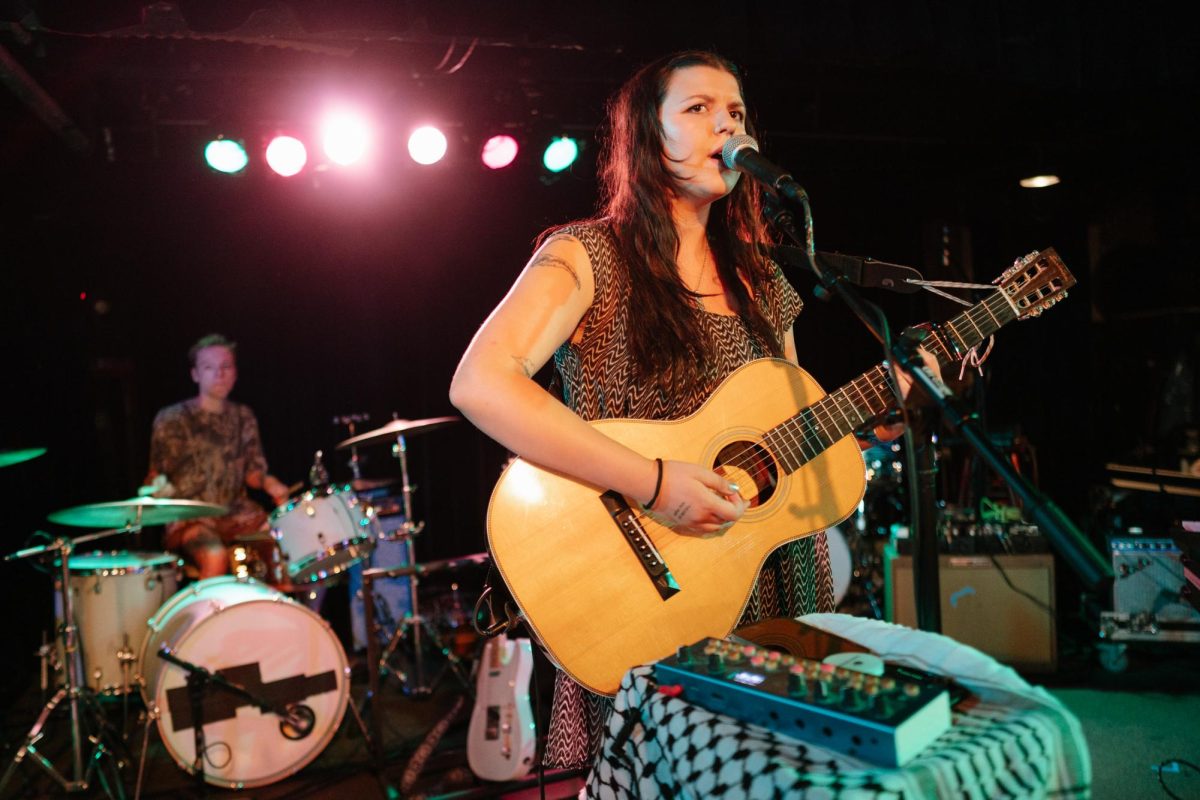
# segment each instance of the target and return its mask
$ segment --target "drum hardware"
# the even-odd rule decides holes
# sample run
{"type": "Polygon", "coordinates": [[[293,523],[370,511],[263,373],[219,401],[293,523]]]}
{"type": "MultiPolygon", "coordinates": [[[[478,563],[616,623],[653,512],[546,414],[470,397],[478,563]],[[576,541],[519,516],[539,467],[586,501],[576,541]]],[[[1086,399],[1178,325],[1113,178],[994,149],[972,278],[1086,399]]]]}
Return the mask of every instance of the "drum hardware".
{"type": "Polygon", "coordinates": [[[43,630],[42,636],[43,640],[36,653],[40,663],[40,687],[42,694],[42,699],[46,700],[46,693],[50,687],[49,677],[51,673],[58,673],[62,668],[62,664],[58,656],[58,649],[55,643],[50,642],[47,632],[43,630]]]}
{"type": "MultiPolygon", "coordinates": [[[[368,691],[363,704],[365,710],[381,690],[382,679],[391,669],[388,659],[404,628],[398,627],[390,642],[386,653],[381,654],[378,619],[376,615],[374,581],[383,578],[413,577],[448,570],[456,570],[471,566],[486,565],[490,560],[490,554],[483,552],[455,559],[387,568],[372,568],[364,570],[362,575],[364,612],[367,634],[368,691]]],[[[382,717],[372,705],[370,709],[372,737],[367,740],[373,743],[372,751],[377,769],[383,766],[383,740],[382,717]]],[[[451,670],[468,691],[472,690],[469,676],[463,671],[462,663],[457,655],[439,643],[441,654],[447,661],[445,668],[451,670]]],[[[437,634],[426,620],[421,620],[432,640],[438,642],[437,634]]],[[[419,667],[421,652],[414,647],[414,660],[419,667]]],[[[405,688],[409,688],[405,675],[401,672],[398,676],[405,688]]],[[[426,688],[425,694],[431,693],[436,681],[426,688]]],[[[418,692],[408,689],[411,695],[420,696],[418,692]]]]}
{"type": "MultiPolygon", "coordinates": [[[[97,776],[105,795],[123,797],[119,779],[111,787],[105,773],[105,758],[111,761],[115,772],[125,765],[105,743],[114,736],[95,697],[83,684],[80,673],[81,665],[77,655],[79,640],[70,588],[70,556],[74,543],[66,537],[59,537],[49,544],[26,549],[6,556],[4,560],[15,560],[37,556],[46,556],[59,566],[59,573],[54,583],[55,605],[63,609],[63,621],[59,628],[67,684],[59,688],[45,705],[0,780],[1,794],[27,755],[68,793],[88,791],[93,776],[97,776]],[[43,730],[52,715],[65,700],[67,704],[71,741],[71,760],[70,777],[64,776],[37,747],[44,735],[43,730]],[[83,751],[85,739],[93,745],[85,768],[83,751]],[[94,726],[87,725],[85,712],[90,713],[94,726]]],[[[79,539],[94,540],[120,531],[106,531],[79,539]]]]}
{"type": "MultiPolygon", "coordinates": [[[[402,671],[398,675],[408,694],[419,697],[431,695],[434,684],[426,681],[424,672],[426,649],[423,639],[427,637],[447,660],[447,665],[469,690],[469,679],[457,665],[457,657],[445,648],[433,626],[421,615],[418,595],[420,566],[416,560],[414,538],[424,529],[424,522],[414,522],[412,505],[413,491],[407,461],[407,436],[436,430],[459,421],[459,417],[452,416],[417,420],[395,419],[378,429],[344,440],[337,445],[337,449],[353,448],[360,444],[393,442],[391,448],[400,465],[404,521],[397,534],[406,547],[411,611],[396,627],[378,662],[371,658],[373,668],[391,671],[390,660],[404,639],[410,641],[412,653],[412,677],[402,671]]],[[[366,579],[367,569],[364,573],[364,604],[374,589],[366,579]]],[[[374,602],[365,611],[368,626],[374,625],[374,602]]],[[[368,630],[368,644],[375,641],[375,635],[368,630]]]]}
{"type": "Polygon", "coordinates": [[[315,450],[313,463],[309,471],[309,483],[312,488],[322,487],[329,484],[330,478],[328,471],[324,465],[323,460],[323,450],[315,450]]]}
{"type": "MultiPolygon", "coordinates": [[[[395,485],[396,479],[356,479],[351,482],[351,488],[356,492],[369,492],[395,485]]],[[[395,510],[398,512],[399,508],[395,510]]]]}
{"type": "MultiPolygon", "coordinates": [[[[331,422],[337,426],[346,426],[351,438],[356,437],[356,423],[369,421],[370,415],[366,413],[356,413],[335,416],[331,422]]],[[[353,480],[356,484],[362,479],[360,458],[356,446],[350,446],[351,456],[347,464],[352,472],[353,480]]],[[[354,486],[355,491],[365,491],[361,487],[354,486]]]]}

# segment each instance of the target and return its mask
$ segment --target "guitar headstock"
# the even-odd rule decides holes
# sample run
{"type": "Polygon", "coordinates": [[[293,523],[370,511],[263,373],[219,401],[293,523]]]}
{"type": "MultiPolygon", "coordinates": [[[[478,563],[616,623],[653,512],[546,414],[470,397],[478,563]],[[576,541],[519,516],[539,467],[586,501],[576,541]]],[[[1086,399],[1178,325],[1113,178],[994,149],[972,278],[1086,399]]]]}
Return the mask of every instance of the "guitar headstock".
{"type": "Polygon", "coordinates": [[[995,281],[1001,290],[1007,294],[1018,310],[1018,319],[1024,319],[1037,316],[1068,295],[1067,290],[1076,284],[1076,280],[1052,247],[1020,258],[995,281]]]}

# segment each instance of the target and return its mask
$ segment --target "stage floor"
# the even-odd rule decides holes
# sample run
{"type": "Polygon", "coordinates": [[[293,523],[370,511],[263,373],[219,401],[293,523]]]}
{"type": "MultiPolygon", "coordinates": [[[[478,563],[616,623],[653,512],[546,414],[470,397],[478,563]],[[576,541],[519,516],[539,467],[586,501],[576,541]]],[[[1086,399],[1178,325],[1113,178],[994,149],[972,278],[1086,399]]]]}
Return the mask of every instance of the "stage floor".
{"type": "MultiPolygon", "coordinates": [[[[1157,766],[1173,759],[1200,765],[1200,741],[1190,733],[1200,715],[1200,646],[1131,646],[1126,670],[1117,674],[1103,669],[1085,643],[1082,648],[1066,648],[1058,674],[1027,676],[1031,683],[1045,687],[1078,717],[1088,742],[1093,770],[1093,797],[1168,797],[1159,784],[1157,766]]],[[[298,798],[347,798],[392,800],[399,797],[446,798],[494,797],[538,798],[536,783],[496,784],[477,780],[467,766],[466,745],[471,703],[460,682],[447,674],[428,698],[415,700],[402,692],[395,678],[387,679],[376,703],[383,729],[383,760],[377,770],[356,721],[350,711],[324,751],[295,775],[266,786],[239,791],[208,786],[209,797],[298,798]],[[430,738],[430,732],[446,720],[444,736],[430,738]]],[[[155,726],[149,734],[140,797],[145,798],[181,798],[201,796],[195,783],[165,750],[155,726]]],[[[34,684],[3,714],[1,766],[6,769],[45,702],[38,686],[34,684]]],[[[37,764],[26,758],[1,796],[5,799],[67,796],[37,764]]],[[[135,797],[144,728],[137,722],[142,703],[135,699],[128,706],[126,765],[119,772],[124,797],[135,797]]],[[[65,713],[57,712],[50,720],[38,748],[61,772],[69,771],[69,727],[65,713]]],[[[1200,797],[1200,774],[1186,765],[1162,774],[1168,788],[1180,797],[1200,797]]],[[[582,785],[581,774],[548,773],[547,798],[575,797],[582,785]]],[[[360,707],[366,691],[366,672],[359,657],[352,677],[351,696],[360,707]]],[[[105,717],[117,728],[122,728],[123,706],[119,699],[104,700],[105,717]]],[[[101,788],[96,787],[71,797],[106,797],[101,788]]]]}

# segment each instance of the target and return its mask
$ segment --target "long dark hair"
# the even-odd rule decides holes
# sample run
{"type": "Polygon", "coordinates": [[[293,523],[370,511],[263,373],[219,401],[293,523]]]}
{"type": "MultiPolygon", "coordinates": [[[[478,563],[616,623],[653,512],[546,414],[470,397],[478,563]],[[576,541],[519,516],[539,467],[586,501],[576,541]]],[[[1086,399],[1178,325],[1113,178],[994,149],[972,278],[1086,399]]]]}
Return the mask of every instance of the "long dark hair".
{"type": "MultiPolygon", "coordinates": [[[[629,272],[631,313],[639,322],[630,346],[636,373],[644,379],[655,379],[664,390],[703,386],[712,362],[699,318],[698,297],[681,282],[676,261],[679,242],[669,203],[677,188],[663,161],[664,146],[660,110],[671,78],[675,71],[692,66],[707,66],[733,74],[742,90],[741,74],[733,63],[709,51],[684,51],[660,58],[637,71],[608,102],[608,131],[600,157],[601,213],[612,229],[629,272]]],[[[706,231],[723,284],[732,290],[735,310],[769,354],[782,356],[782,343],[739,277],[740,270],[759,297],[774,268],[763,256],[768,241],[760,210],[759,196],[749,180],[740,180],[732,192],[712,205],[706,231]]],[[[753,135],[752,123],[747,119],[747,133],[753,135]]]]}

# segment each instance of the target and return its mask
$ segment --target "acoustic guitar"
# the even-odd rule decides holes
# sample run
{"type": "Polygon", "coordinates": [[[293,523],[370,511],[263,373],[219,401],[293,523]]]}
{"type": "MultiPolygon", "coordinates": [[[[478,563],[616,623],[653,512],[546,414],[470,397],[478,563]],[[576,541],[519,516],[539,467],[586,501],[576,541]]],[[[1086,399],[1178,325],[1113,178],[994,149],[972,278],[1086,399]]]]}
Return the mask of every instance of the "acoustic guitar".
{"type": "MultiPolygon", "coordinates": [[[[865,493],[865,465],[853,432],[896,405],[885,362],[828,395],[805,371],[782,359],[761,359],[746,364],[727,377],[699,410],[684,419],[665,421],[610,419],[591,422],[596,429],[646,456],[694,462],[711,467],[737,484],[749,507],[737,523],[720,534],[703,537],[677,533],[633,500],[517,458],[504,470],[494,489],[488,509],[487,531],[492,558],[529,625],[553,661],[571,677],[594,692],[612,695],[631,666],[653,662],[705,637],[726,637],[738,622],[765,558],[780,545],[817,533],[849,517],[865,493]]],[[[954,363],[1008,322],[1037,315],[1064,297],[1075,280],[1052,248],[1021,258],[997,280],[998,288],[982,301],[947,322],[932,326],[922,344],[942,365],[954,363]]]]}

